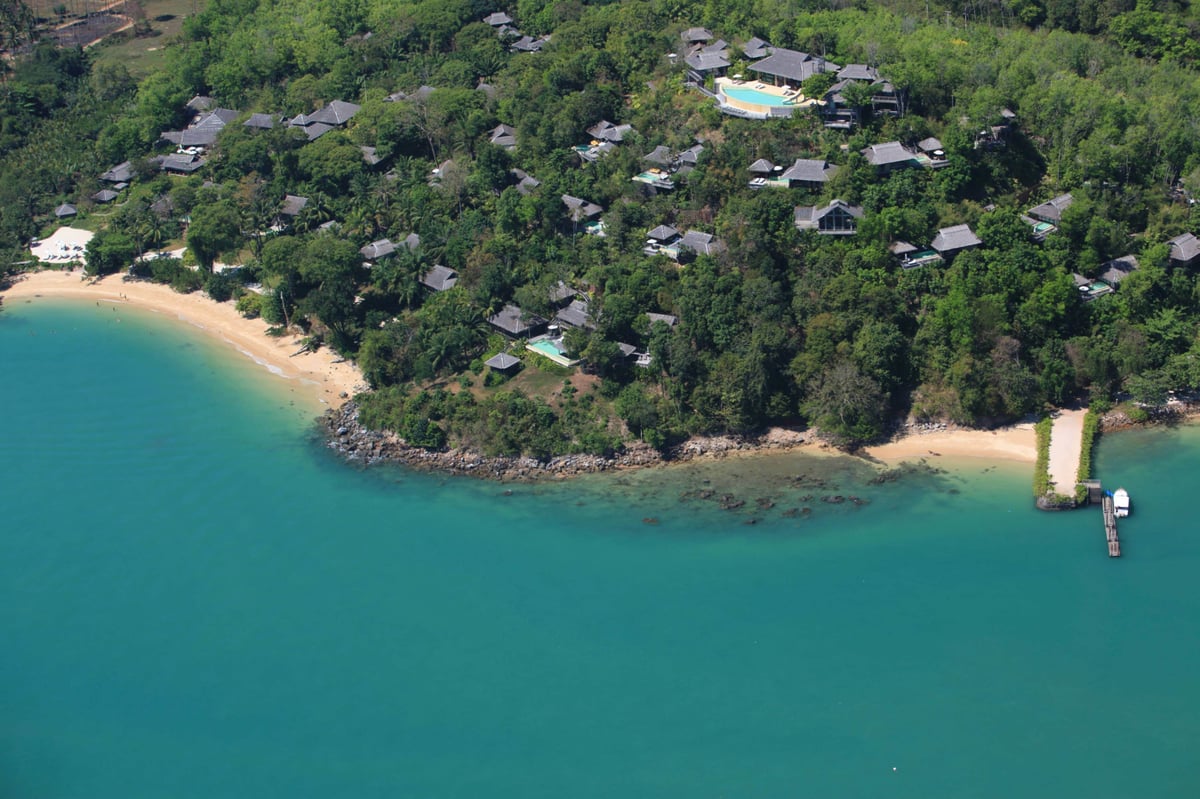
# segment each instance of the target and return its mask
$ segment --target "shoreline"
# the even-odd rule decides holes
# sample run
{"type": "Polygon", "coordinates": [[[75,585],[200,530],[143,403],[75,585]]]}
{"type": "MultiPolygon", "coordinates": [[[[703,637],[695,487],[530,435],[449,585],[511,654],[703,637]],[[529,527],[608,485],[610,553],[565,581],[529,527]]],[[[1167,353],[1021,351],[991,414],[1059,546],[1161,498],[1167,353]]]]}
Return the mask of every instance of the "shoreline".
{"type": "Polygon", "coordinates": [[[0,293],[0,300],[9,303],[47,299],[87,300],[122,305],[170,317],[198,329],[210,338],[224,342],[274,375],[288,381],[312,398],[314,409],[338,408],[367,385],[357,367],[325,346],[314,352],[296,353],[302,346],[300,337],[293,334],[276,337],[267,335],[269,325],[261,319],[249,319],[238,313],[232,302],[219,303],[200,292],[181,294],[164,285],[138,280],[126,280],[120,273],[93,280],[84,277],[81,270],[66,271],[44,270],[15,276],[11,285],[0,293]]]}
{"type": "Polygon", "coordinates": [[[945,457],[947,464],[969,460],[973,465],[1006,463],[1033,464],[1036,458],[1036,438],[1032,424],[1026,423],[994,430],[909,428],[893,441],[868,447],[856,453],[846,453],[819,439],[814,432],[774,428],[753,440],[726,436],[692,438],[662,453],[641,442],[633,442],[623,451],[610,456],[580,454],[557,456],[544,461],[522,456],[488,456],[466,449],[435,451],[410,446],[393,433],[371,430],[359,424],[357,404],[350,402],[327,412],[320,420],[327,446],[348,462],[369,465],[390,463],[426,472],[507,482],[559,481],[589,474],[662,467],[691,462],[751,458],[795,454],[857,457],[886,471],[945,457]]]}

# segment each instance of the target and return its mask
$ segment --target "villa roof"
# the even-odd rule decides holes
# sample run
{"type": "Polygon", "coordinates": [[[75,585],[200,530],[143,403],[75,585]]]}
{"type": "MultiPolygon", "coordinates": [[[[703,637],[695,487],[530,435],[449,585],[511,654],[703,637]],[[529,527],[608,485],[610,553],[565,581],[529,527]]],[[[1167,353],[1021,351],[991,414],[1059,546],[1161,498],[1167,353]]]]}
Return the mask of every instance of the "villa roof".
{"type": "Polygon", "coordinates": [[[1101,272],[1098,279],[1113,287],[1138,268],[1138,262],[1136,257],[1132,255],[1126,255],[1101,264],[1101,272]]]}
{"type": "Polygon", "coordinates": [[[760,59],[770,55],[773,49],[769,43],[758,37],[753,37],[742,46],[743,53],[750,59],[760,59]]]}
{"type": "Polygon", "coordinates": [[[587,129],[587,133],[594,138],[614,143],[619,143],[624,140],[624,135],[633,131],[632,126],[628,124],[616,125],[606,120],[601,121],[587,129]]]}
{"type": "Polygon", "coordinates": [[[55,216],[59,218],[63,218],[76,215],[78,211],[74,205],[67,203],[62,203],[54,211],[55,216]]]}
{"type": "Polygon", "coordinates": [[[784,48],[774,48],[771,55],[750,65],[749,69],[758,73],[782,77],[793,81],[800,82],[816,74],[836,69],[837,66],[820,58],[815,58],[809,54],[784,48]]]}
{"type": "Polygon", "coordinates": [[[911,161],[915,158],[915,154],[898,141],[892,141],[883,143],[871,145],[861,151],[868,162],[875,166],[885,166],[899,164],[911,161]]]}
{"type": "Polygon", "coordinates": [[[262,113],[255,113],[243,122],[244,127],[249,127],[261,129],[272,129],[275,125],[278,119],[274,115],[262,113]]]}
{"type": "Polygon", "coordinates": [[[1171,261],[1177,263],[1188,264],[1200,257],[1200,240],[1192,233],[1188,232],[1167,241],[1171,261]]]}
{"type": "Polygon", "coordinates": [[[483,22],[494,27],[511,24],[514,20],[503,12],[498,11],[488,15],[483,20],[483,22]]]}
{"type": "Polygon", "coordinates": [[[962,224],[940,229],[930,246],[940,254],[957,251],[980,245],[982,242],[966,224],[962,224]]]}
{"type": "Polygon", "coordinates": [[[282,204],[279,210],[279,215],[283,216],[294,217],[300,214],[309,201],[307,197],[286,194],[282,204]]]}
{"type": "Polygon", "coordinates": [[[838,167],[830,164],[823,160],[797,159],[789,168],[783,171],[781,177],[790,181],[796,181],[812,183],[826,183],[838,172],[838,167]]]}
{"type": "Polygon", "coordinates": [[[725,243],[711,234],[693,230],[688,230],[682,237],[679,243],[681,247],[686,248],[702,255],[714,255],[727,249],[725,243]]]}
{"type": "Polygon", "coordinates": [[[485,361],[484,365],[498,371],[505,371],[521,363],[520,359],[507,353],[502,352],[485,361]]]}
{"type": "Polygon", "coordinates": [[[388,238],[383,238],[366,245],[360,249],[360,253],[369,260],[376,260],[391,254],[395,252],[395,245],[388,238]]]}
{"type": "Polygon", "coordinates": [[[661,242],[676,239],[680,235],[678,230],[671,226],[663,224],[658,226],[647,233],[648,238],[661,242]]]}
{"type": "Polygon", "coordinates": [[[489,132],[489,142],[494,145],[507,149],[515,148],[517,144],[516,134],[516,130],[512,127],[506,124],[499,124],[489,132]]]}
{"type": "Polygon", "coordinates": [[[647,312],[646,315],[651,326],[657,322],[663,322],[669,327],[673,327],[678,324],[678,319],[675,315],[651,312],[647,312]]]}
{"type": "Polygon", "coordinates": [[[550,40],[548,36],[544,36],[536,39],[526,34],[511,45],[511,49],[522,52],[538,52],[550,40]]]}
{"type": "Polygon", "coordinates": [[[435,265],[427,272],[422,275],[420,279],[420,283],[425,286],[436,292],[444,291],[454,287],[458,279],[458,273],[454,270],[448,267],[441,265],[435,265]]]}
{"type": "Polygon", "coordinates": [[[940,140],[934,137],[928,137],[918,142],[918,148],[924,152],[929,153],[944,149],[944,147],[940,140]]]}
{"type": "Polygon", "coordinates": [[[325,106],[309,115],[307,124],[323,123],[329,125],[336,126],[344,124],[360,110],[361,106],[340,100],[333,100],[325,106]]]}
{"type": "Polygon", "coordinates": [[[775,168],[775,164],[764,158],[760,158],[753,163],[748,167],[748,171],[758,174],[769,174],[773,172],[775,168]]]}
{"type": "Polygon", "coordinates": [[[697,144],[678,153],[678,159],[682,164],[689,165],[697,165],[700,155],[705,149],[702,144],[697,144]]]}
{"type": "Polygon", "coordinates": [[[99,203],[108,203],[113,201],[119,196],[118,192],[108,189],[103,189],[91,195],[91,199],[99,203]]]}
{"type": "Polygon", "coordinates": [[[665,145],[659,145],[651,152],[644,156],[642,160],[655,164],[664,166],[668,166],[672,164],[674,160],[673,154],[670,148],[665,145]]]}
{"type": "Polygon", "coordinates": [[[908,242],[902,240],[898,240],[891,243],[888,248],[891,253],[898,256],[907,254],[918,251],[918,248],[914,245],[908,242]]]}
{"type": "Polygon", "coordinates": [[[549,289],[547,294],[549,301],[553,304],[560,303],[575,296],[577,292],[563,281],[559,280],[549,289]]]}
{"type": "Polygon", "coordinates": [[[410,233],[403,239],[402,244],[411,251],[414,251],[420,247],[421,243],[421,237],[415,232],[410,233]]]}
{"type": "Polygon", "coordinates": [[[325,134],[334,129],[334,126],[326,123],[318,122],[309,122],[303,126],[303,131],[308,141],[313,141],[325,134]]]}
{"type": "Polygon", "coordinates": [[[1062,212],[1072,204],[1073,198],[1069,192],[1056,197],[1029,210],[1029,215],[1040,220],[1055,223],[1061,221],[1062,212]]]}
{"type": "Polygon", "coordinates": [[[874,81],[880,78],[878,71],[874,68],[864,64],[848,64],[840,69],[837,74],[838,78],[844,80],[846,79],[860,81],[874,81]]]}
{"type": "Polygon", "coordinates": [[[360,146],[364,162],[370,166],[374,166],[380,163],[383,159],[378,155],[376,147],[370,146],[360,146]]]}
{"type": "Polygon", "coordinates": [[[576,298],[567,307],[560,309],[555,315],[555,319],[574,328],[594,329],[596,324],[590,313],[589,303],[584,299],[576,298]]]}
{"type": "Polygon", "coordinates": [[[523,195],[527,195],[542,184],[541,182],[522,170],[515,168],[509,171],[518,181],[516,187],[518,192],[523,195]]]}
{"type": "Polygon", "coordinates": [[[716,53],[724,51],[728,48],[728,43],[723,39],[718,38],[716,41],[706,44],[700,45],[700,52],[711,53],[716,53]]]}
{"type": "Polygon", "coordinates": [[[518,306],[508,303],[500,311],[488,318],[488,322],[504,332],[514,336],[521,336],[544,324],[546,320],[535,314],[523,312],[518,306]]]}
{"type": "Polygon", "coordinates": [[[176,153],[163,156],[159,159],[160,169],[167,171],[171,171],[185,173],[190,173],[196,171],[206,163],[205,159],[199,158],[193,155],[184,153],[176,153]]]}
{"type": "Polygon", "coordinates": [[[564,193],[561,197],[563,203],[567,206],[568,214],[572,220],[577,222],[586,219],[590,219],[602,213],[604,209],[600,206],[596,204],[564,193]]]}
{"type": "Polygon", "coordinates": [[[700,73],[724,69],[730,66],[727,51],[723,50],[716,51],[701,51],[689,54],[684,59],[685,63],[693,70],[700,73]]]}
{"type": "Polygon", "coordinates": [[[118,183],[129,182],[133,176],[133,169],[130,161],[125,161],[100,174],[99,179],[107,182],[118,183]]]}
{"type": "MultiPolygon", "coordinates": [[[[822,207],[814,206],[799,206],[795,208],[794,219],[796,227],[802,230],[819,229],[821,221],[827,216],[839,210],[856,219],[861,219],[864,213],[863,208],[858,206],[853,206],[840,199],[835,199],[827,205],[822,207]]],[[[838,230],[837,232],[852,233],[853,230],[838,230]]]]}
{"type": "Polygon", "coordinates": [[[713,37],[712,32],[702,27],[693,27],[685,30],[681,33],[682,40],[686,42],[705,42],[710,41],[713,37]]]}
{"type": "Polygon", "coordinates": [[[211,97],[202,95],[195,95],[186,104],[187,108],[195,112],[203,112],[209,110],[215,104],[215,100],[211,97]]]}

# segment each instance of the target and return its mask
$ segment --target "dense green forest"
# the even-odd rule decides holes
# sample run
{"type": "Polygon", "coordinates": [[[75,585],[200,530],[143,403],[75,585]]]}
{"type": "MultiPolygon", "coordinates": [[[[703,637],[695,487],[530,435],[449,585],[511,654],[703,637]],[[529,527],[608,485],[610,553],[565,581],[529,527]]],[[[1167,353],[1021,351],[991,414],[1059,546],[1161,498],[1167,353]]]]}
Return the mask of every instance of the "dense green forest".
{"type": "MultiPolygon", "coordinates": [[[[23,47],[0,83],[0,258],[12,270],[64,200],[86,204],[104,170],[131,159],[132,184],[89,247],[89,269],[109,272],[185,233],[200,271],[166,261],[149,275],[187,291],[199,288],[277,324],[297,325],[357,360],[376,391],[362,401],[364,417],[426,447],[465,442],[492,453],[610,451],[628,434],[658,445],[697,433],[755,431],[771,424],[811,424],[845,444],[873,439],[901,414],[973,424],[1011,418],[1073,400],[1162,402],[1169,390],[1200,388],[1200,284],[1195,270],[1172,267],[1167,239],[1200,228],[1190,197],[1200,191],[1200,15],[1184,2],[1054,0],[797,2],[790,0],[516,0],[210,0],[169,49],[165,68],[137,81],[120,67],[95,68],[91,54],[33,43],[19,12],[0,20],[1,42],[23,47]],[[828,129],[815,112],[762,121],[722,115],[709,97],[684,85],[680,32],[701,25],[732,43],[734,69],[745,67],[738,45],[751,38],[879,69],[905,96],[906,114],[864,116],[852,131],[828,129]],[[508,303],[551,317],[551,291],[561,281],[587,298],[596,328],[568,331],[568,353],[583,357],[588,379],[519,349],[526,371],[510,379],[482,367],[483,360],[510,346],[485,320],[508,303]],[[187,101],[199,94],[243,115],[222,130],[203,169],[185,178],[162,174],[148,157],[173,150],[158,137],[189,122],[187,101]],[[797,158],[825,159],[841,168],[824,190],[749,188],[747,167],[759,157],[786,164],[797,158]],[[968,223],[984,243],[944,264],[903,270],[888,249],[896,239],[927,244],[940,227],[968,223]],[[872,143],[939,137],[948,166],[880,174],[858,153],[872,143]],[[292,126],[257,131],[239,123],[251,113],[306,115],[336,99],[362,105],[353,120],[310,142],[292,126]],[[663,223],[716,234],[727,248],[682,264],[642,250],[646,231],[663,223]],[[700,142],[699,164],[670,192],[650,193],[631,179],[658,144],[679,152],[700,142]],[[835,198],[864,208],[855,236],[824,236],[796,229],[793,209],[835,198]],[[1134,253],[1140,265],[1109,295],[1082,303],[1072,273],[1095,277],[1104,261],[1134,253]],[[601,119],[634,126],[609,156],[584,164],[573,149],[601,119]],[[1032,241],[1024,210],[1067,191],[1075,198],[1045,242],[1032,241]],[[522,34],[550,37],[539,52],[513,52],[484,17],[505,10],[522,34]],[[564,193],[602,206],[606,236],[589,235],[565,213],[564,193]],[[413,232],[421,241],[365,268],[358,248],[384,236],[397,243],[413,232]],[[279,234],[263,235],[287,194],[308,197],[304,210],[279,234]],[[418,281],[436,263],[458,271],[455,288],[431,294],[418,281]],[[976,132],[1002,123],[1007,108],[1017,120],[1002,147],[978,147],[976,132]],[[502,122],[514,128],[515,150],[489,144],[489,132],[502,122]],[[210,275],[204,270],[221,257],[243,261],[241,270],[210,275]],[[619,342],[649,354],[649,366],[631,364],[619,342]],[[532,191],[517,186],[514,167],[541,181],[532,191]],[[677,316],[678,324],[650,323],[647,313],[677,316]],[[374,147],[378,165],[363,160],[362,146],[374,147]]],[[[819,96],[831,81],[820,73],[804,89],[819,96]]]]}

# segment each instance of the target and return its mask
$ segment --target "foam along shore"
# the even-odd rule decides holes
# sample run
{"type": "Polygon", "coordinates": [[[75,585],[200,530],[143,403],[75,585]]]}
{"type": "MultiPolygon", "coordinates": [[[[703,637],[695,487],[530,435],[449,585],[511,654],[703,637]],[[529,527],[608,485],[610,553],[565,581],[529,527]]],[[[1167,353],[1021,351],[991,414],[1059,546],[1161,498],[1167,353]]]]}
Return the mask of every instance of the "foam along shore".
{"type": "Polygon", "coordinates": [[[366,388],[366,383],[356,366],[327,348],[296,355],[303,345],[296,335],[273,337],[267,334],[268,324],[260,319],[247,319],[238,313],[231,302],[219,303],[200,293],[180,294],[166,286],[137,280],[126,281],[122,275],[113,275],[97,280],[86,278],[81,271],[43,271],[17,276],[14,284],[3,293],[3,301],[8,304],[40,298],[66,298],[131,306],[173,317],[200,329],[206,334],[227,343],[280,377],[296,382],[301,395],[309,394],[317,405],[337,408],[349,397],[366,388]]]}
{"type": "Polygon", "coordinates": [[[957,429],[943,429],[930,432],[911,432],[891,442],[866,448],[864,453],[873,458],[884,461],[899,461],[938,456],[957,458],[973,458],[1030,463],[1036,461],[1036,436],[1033,424],[1020,424],[991,430],[957,429]]]}

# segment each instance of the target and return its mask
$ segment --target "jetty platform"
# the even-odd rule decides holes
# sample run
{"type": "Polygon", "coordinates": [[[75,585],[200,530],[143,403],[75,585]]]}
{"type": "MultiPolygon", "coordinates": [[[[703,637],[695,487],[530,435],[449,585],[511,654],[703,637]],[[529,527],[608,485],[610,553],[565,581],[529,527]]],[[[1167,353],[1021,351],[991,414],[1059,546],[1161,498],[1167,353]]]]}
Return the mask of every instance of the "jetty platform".
{"type": "Polygon", "coordinates": [[[1102,498],[1102,511],[1109,557],[1121,557],[1121,552],[1113,496],[1106,492],[1102,498]]]}

